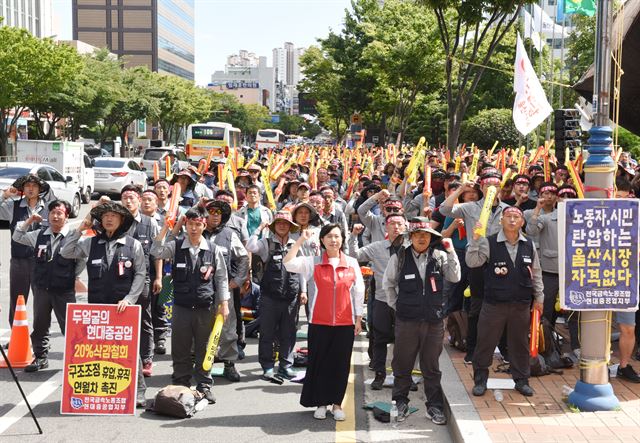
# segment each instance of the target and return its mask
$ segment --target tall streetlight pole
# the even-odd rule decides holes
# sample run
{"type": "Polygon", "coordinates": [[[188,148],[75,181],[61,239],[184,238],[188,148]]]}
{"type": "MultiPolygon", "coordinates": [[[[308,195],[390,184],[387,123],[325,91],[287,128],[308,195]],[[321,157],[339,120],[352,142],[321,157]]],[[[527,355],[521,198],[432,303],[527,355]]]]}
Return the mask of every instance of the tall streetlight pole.
{"type": "MultiPolygon", "coordinates": [[[[610,125],[609,115],[611,94],[611,44],[613,13],[613,0],[599,0],[597,4],[597,13],[595,51],[595,67],[593,104],[594,110],[594,125],[591,129],[588,144],[588,158],[585,164],[585,185],[591,191],[585,192],[587,198],[608,198],[612,197],[607,190],[612,190],[614,186],[615,164],[612,157],[612,129],[610,125]]],[[[569,403],[584,411],[597,411],[612,410],[619,407],[619,402],[614,393],[608,377],[608,352],[610,341],[610,311],[582,311],[580,322],[580,340],[581,346],[580,379],[577,383],[574,391],[569,397],[569,403]]]]}

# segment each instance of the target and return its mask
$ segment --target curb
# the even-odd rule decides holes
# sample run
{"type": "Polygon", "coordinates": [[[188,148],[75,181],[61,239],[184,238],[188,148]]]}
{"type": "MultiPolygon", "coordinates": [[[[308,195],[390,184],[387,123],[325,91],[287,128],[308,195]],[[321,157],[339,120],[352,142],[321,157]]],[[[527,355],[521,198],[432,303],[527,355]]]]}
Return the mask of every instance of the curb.
{"type": "Polygon", "coordinates": [[[478,413],[465,388],[463,383],[454,367],[445,344],[445,348],[441,354],[439,360],[440,369],[442,373],[442,377],[441,382],[444,393],[445,401],[445,406],[448,412],[448,427],[451,433],[453,440],[458,443],[489,443],[492,441],[480,418],[478,413]]]}

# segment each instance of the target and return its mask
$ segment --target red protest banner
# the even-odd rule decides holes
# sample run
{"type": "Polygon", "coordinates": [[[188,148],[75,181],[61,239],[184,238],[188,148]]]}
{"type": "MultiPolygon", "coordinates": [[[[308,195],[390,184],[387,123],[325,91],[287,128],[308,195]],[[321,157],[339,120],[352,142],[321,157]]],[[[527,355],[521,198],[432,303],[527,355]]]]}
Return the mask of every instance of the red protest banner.
{"type": "Polygon", "coordinates": [[[98,304],[67,304],[66,327],[61,414],[100,415],[135,415],[137,380],[140,321],[141,307],[136,305],[127,307],[123,313],[116,313],[116,305],[98,304]]]}

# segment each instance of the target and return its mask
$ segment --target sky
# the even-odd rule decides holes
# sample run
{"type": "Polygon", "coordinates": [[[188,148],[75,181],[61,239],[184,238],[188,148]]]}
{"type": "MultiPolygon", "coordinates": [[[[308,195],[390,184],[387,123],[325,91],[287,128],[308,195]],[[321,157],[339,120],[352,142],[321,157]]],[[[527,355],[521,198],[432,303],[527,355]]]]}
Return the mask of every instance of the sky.
{"type": "MultiPolygon", "coordinates": [[[[272,67],[272,48],[283,47],[285,41],[291,42],[297,47],[307,47],[316,43],[317,38],[326,37],[330,29],[340,31],[344,18],[344,9],[350,7],[350,0],[195,0],[195,75],[197,84],[206,86],[215,70],[223,70],[227,56],[236,53],[243,48],[260,56],[265,56],[272,67]]],[[[71,0],[53,0],[54,22],[60,39],[72,39],[71,0]]]]}

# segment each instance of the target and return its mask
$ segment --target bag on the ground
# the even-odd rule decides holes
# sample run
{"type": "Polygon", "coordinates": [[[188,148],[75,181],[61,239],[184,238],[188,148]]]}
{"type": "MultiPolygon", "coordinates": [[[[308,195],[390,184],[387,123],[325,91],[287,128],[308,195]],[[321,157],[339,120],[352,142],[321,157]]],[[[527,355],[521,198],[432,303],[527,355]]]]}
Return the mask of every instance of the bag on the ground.
{"type": "Polygon", "coordinates": [[[449,344],[455,348],[463,352],[467,352],[467,344],[466,340],[468,331],[468,314],[461,310],[456,311],[448,314],[446,324],[446,328],[449,335],[449,344]]]}
{"type": "Polygon", "coordinates": [[[308,363],[308,348],[304,347],[300,348],[297,348],[294,353],[294,361],[293,366],[296,367],[306,367],[308,363]]]}
{"type": "Polygon", "coordinates": [[[184,386],[172,385],[168,385],[162,389],[156,394],[152,408],[152,411],[162,415],[180,418],[188,418],[193,416],[197,411],[198,403],[205,398],[203,394],[184,386]]]}
{"type": "Polygon", "coordinates": [[[538,349],[538,353],[537,357],[530,357],[530,371],[532,376],[543,376],[552,373],[563,374],[561,369],[573,367],[573,361],[569,358],[562,355],[561,346],[557,334],[551,324],[546,318],[542,318],[540,326],[538,349]]]}

